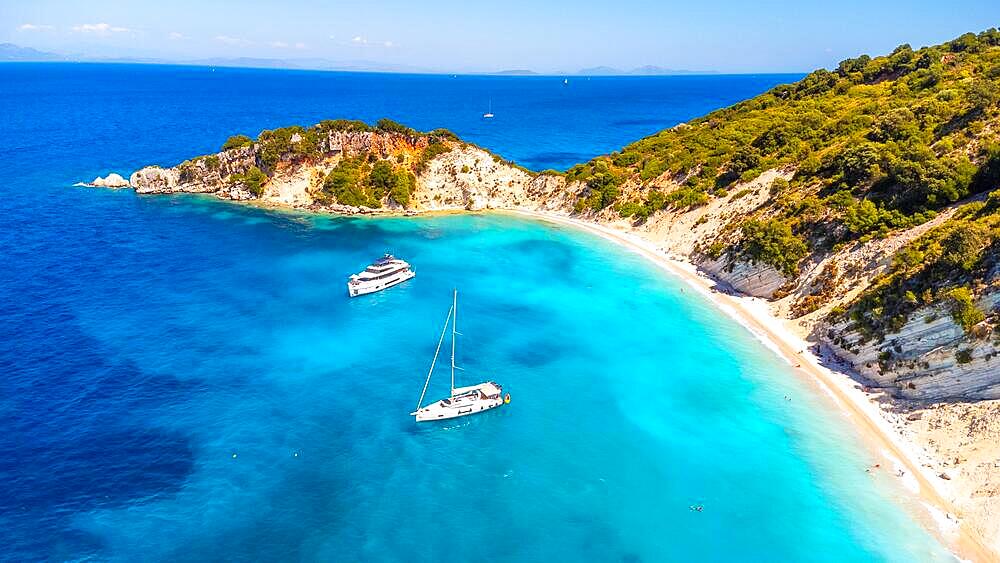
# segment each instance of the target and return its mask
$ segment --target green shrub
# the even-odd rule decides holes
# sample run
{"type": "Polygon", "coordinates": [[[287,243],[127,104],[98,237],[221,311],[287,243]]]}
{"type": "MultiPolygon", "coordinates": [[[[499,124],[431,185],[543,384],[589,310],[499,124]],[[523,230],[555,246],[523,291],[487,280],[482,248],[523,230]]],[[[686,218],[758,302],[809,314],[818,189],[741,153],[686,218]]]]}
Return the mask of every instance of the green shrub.
{"type": "Polygon", "coordinates": [[[364,174],[364,164],[361,158],[343,158],[330,172],[324,180],[324,191],[334,196],[337,202],[344,205],[376,207],[376,202],[366,191],[362,181],[364,174]]]}
{"type": "Polygon", "coordinates": [[[684,186],[665,195],[665,202],[673,207],[682,209],[687,208],[692,208],[708,204],[708,194],[700,189],[684,186]]]}
{"type": "Polygon", "coordinates": [[[976,306],[971,293],[966,287],[958,287],[947,292],[946,297],[948,298],[949,308],[953,318],[966,332],[970,332],[975,325],[985,320],[985,314],[976,306]]]}
{"type": "Polygon", "coordinates": [[[228,138],[226,142],[225,142],[220,150],[225,151],[240,148],[251,146],[253,144],[253,140],[249,137],[244,135],[235,135],[228,138]]]}
{"type": "Polygon", "coordinates": [[[808,247],[804,241],[793,234],[789,225],[777,219],[769,219],[764,221],[754,220],[747,221],[742,227],[743,237],[740,247],[743,255],[755,262],[761,262],[772,266],[788,277],[794,277],[798,270],[798,263],[808,254],[808,247]]]}
{"type": "Polygon", "coordinates": [[[942,250],[941,261],[948,266],[959,268],[966,271],[972,270],[980,261],[986,248],[991,242],[991,233],[987,226],[975,223],[963,222],[956,225],[954,229],[941,243],[942,250]]]}
{"type": "Polygon", "coordinates": [[[382,132],[391,133],[395,133],[414,136],[418,133],[411,128],[387,118],[383,118],[378,120],[376,125],[376,129],[382,132]]]}
{"type": "Polygon", "coordinates": [[[219,170],[221,164],[218,155],[209,155],[204,157],[205,166],[209,170],[214,171],[219,170]]]}
{"type": "Polygon", "coordinates": [[[956,352],[956,360],[958,364],[966,364],[971,362],[973,358],[972,355],[972,351],[969,349],[963,349],[956,352]]]}
{"type": "Polygon", "coordinates": [[[263,194],[264,186],[268,180],[267,175],[258,167],[252,165],[245,173],[239,174],[233,174],[229,176],[228,181],[230,185],[242,185],[245,189],[258,198],[263,194]]]}
{"type": "Polygon", "coordinates": [[[416,186],[416,178],[412,173],[404,169],[399,169],[394,172],[393,184],[390,193],[390,197],[396,202],[404,207],[409,207],[412,194],[416,186]]]}
{"type": "Polygon", "coordinates": [[[370,191],[372,197],[376,200],[380,200],[390,192],[395,184],[396,178],[391,164],[383,160],[378,160],[372,167],[367,179],[367,186],[370,191]]]}
{"type": "Polygon", "coordinates": [[[601,172],[587,179],[587,185],[589,193],[587,197],[587,207],[596,211],[604,208],[613,203],[617,198],[620,192],[619,187],[622,182],[622,179],[610,172],[601,172]]]}
{"type": "Polygon", "coordinates": [[[769,190],[770,195],[773,196],[780,194],[788,190],[789,184],[787,180],[781,177],[777,177],[771,182],[769,190]]]}
{"type": "Polygon", "coordinates": [[[365,132],[373,130],[370,126],[362,121],[357,120],[339,119],[333,120],[324,120],[317,124],[317,128],[324,133],[335,131],[340,132],[365,132]]]}
{"type": "Polygon", "coordinates": [[[291,126],[277,129],[262,131],[257,140],[258,146],[258,159],[269,169],[273,169],[279,161],[285,158],[312,158],[318,156],[319,146],[319,139],[318,130],[314,128],[307,130],[300,126],[291,126]]]}
{"type": "Polygon", "coordinates": [[[417,171],[421,172],[425,170],[431,161],[435,159],[439,155],[447,153],[451,151],[452,147],[446,143],[435,139],[432,139],[422,152],[417,165],[417,171]]]}

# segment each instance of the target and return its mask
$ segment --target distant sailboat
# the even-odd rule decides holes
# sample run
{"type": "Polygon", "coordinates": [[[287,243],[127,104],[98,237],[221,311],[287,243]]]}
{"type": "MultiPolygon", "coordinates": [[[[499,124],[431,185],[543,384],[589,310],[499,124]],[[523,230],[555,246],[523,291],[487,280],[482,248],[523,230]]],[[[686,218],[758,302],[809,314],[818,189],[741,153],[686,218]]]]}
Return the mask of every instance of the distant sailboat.
{"type": "Polygon", "coordinates": [[[489,108],[487,112],[483,114],[482,118],[489,119],[494,118],[494,114],[492,112],[492,100],[490,97],[489,104],[489,108]]]}
{"type": "Polygon", "coordinates": [[[564,79],[563,83],[564,85],[568,85],[569,83],[568,79],[564,79]]]}
{"type": "Polygon", "coordinates": [[[442,420],[475,414],[498,407],[510,402],[510,394],[503,395],[503,388],[498,384],[491,381],[464,387],[455,388],[455,370],[458,369],[455,364],[455,337],[458,333],[456,328],[457,306],[457,289],[453,296],[453,304],[448,313],[426,381],[415,411],[411,413],[417,422],[442,420]],[[451,391],[449,397],[421,407],[425,395],[449,324],[452,328],[451,379],[451,391]]]}

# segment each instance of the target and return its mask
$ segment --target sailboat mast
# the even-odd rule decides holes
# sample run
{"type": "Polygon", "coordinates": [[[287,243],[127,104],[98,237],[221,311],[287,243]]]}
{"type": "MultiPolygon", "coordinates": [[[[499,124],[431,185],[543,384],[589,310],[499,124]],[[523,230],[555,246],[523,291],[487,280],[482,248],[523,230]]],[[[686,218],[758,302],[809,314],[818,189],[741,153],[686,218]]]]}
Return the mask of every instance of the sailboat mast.
{"type": "Polygon", "coordinates": [[[453,297],[452,318],[452,344],[451,367],[451,395],[454,395],[455,383],[455,337],[457,330],[457,289],[455,289],[453,297]]]}
{"type": "Polygon", "coordinates": [[[443,325],[442,330],[432,362],[429,371],[426,381],[417,404],[416,410],[419,410],[428,387],[440,350],[444,338],[446,333],[448,324],[451,319],[454,309],[452,307],[448,312],[445,325],[443,325]]]}

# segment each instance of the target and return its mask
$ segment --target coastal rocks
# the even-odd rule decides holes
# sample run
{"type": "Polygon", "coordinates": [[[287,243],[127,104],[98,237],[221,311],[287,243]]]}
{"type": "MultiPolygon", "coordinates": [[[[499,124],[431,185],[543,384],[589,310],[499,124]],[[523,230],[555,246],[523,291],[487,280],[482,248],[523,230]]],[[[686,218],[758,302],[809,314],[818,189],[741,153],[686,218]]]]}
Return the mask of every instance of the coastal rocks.
{"type": "MultiPolygon", "coordinates": [[[[1000,399],[1000,342],[993,338],[987,322],[969,332],[958,325],[944,306],[923,307],[911,314],[907,322],[899,331],[885,335],[881,342],[874,338],[868,339],[848,320],[822,327],[818,332],[821,339],[852,364],[856,371],[880,385],[892,389],[896,396],[922,400],[963,399],[1000,399]]],[[[1000,302],[1000,292],[986,295],[977,304],[983,311],[994,310],[1000,302]]]]}
{"type": "Polygon", "coordinates": [[[268,183],[260,199],[274,204],[293,207],[307,207],[314,203],[314,194],[321,189],[323,181],[333,166],[324,162],[311,166],[292,167],[277,171],[268,183]]]}
{"type": "Polygon", "coordinates": [[[86,185],[94,187],[115,188],[122,188],[129,187],[130,182],[117,173],[111,173],[104,177],[97,176],[93,181],[86,185]]]}
{"type": "Polygon", "coordinates": [[[526,207],[530,208],[566,184],[560,176],[550,183],[526,171],[504,162],[484,150],[468,145],[462,145],[429,161],[426,170],[417,177],[417,190],[414,196],[415,207],[428,210],[456,209],[477,210],[526,207]]]}
{"type": "Polygon", "coordinates": [[[727,283],[739,292],[756,297],[771,299],[779,288],[783,287],[789,280],[772,266],[761,263],[753,263],[739,259],[733,260],[723,256],[715,260],[706,258],[695,262],[698,266],[713,276],[727,283]]]}
{"type": "Polygon", "coordinates": [[[237,200],[255,199],[254,195],[242,187],[227,184],[226,179],[234,174],[243,174],[256,164],[256,154],[253,147],[242,147],[186,161],[172,168],[164,168],[157,166],[148,166],[133,173],[129,182],[138,194],[162,194],[179,192],[190,193],[215,193],[220,197],[237,200]]]}
{"type": "Polygon", "coordinates": [[[130,184],[138,194],[155,194],[170,193],[175,192],[179,182],[179,174],[173,169],[165,169],[158,166],[150,166],[141,169],[133,173],[130,178],[130,184]]]}

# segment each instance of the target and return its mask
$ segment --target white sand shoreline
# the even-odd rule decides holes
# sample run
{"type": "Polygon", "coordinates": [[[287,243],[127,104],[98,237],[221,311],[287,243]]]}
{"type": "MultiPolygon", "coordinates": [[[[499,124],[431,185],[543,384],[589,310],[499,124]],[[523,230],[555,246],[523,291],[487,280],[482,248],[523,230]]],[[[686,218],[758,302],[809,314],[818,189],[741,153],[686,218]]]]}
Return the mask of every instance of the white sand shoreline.
{"type": "Polygon", "coordinates": [[[783,321],[770,313],[766,302],[761,299],[722,292],[715,289],[716,282],[700,272],[689,262],[663,252],[648,240],[610,227],[558,214],[512,209],[505,212],[581,229],[621,245],[643,256],[662,269],[680,278],[757,337],[762,343],[784,359],[805,378],[815,384],[851,420],[872,452],[886,459],[886,466],[902,471],[903,486],[914,495],[927,512],[915,515],[919,521],[948,546],[959,558],[974,561],[1000,561],[1000,556],[986,547],[981,538],[967,523],[963,522],[939,478],[928,471],[921,457],[927,456],[896,432],[881,410],[852,378],[834,372],[822,365],[820,358],[810,351],[810,345],[785,326],[783,321]]]}

